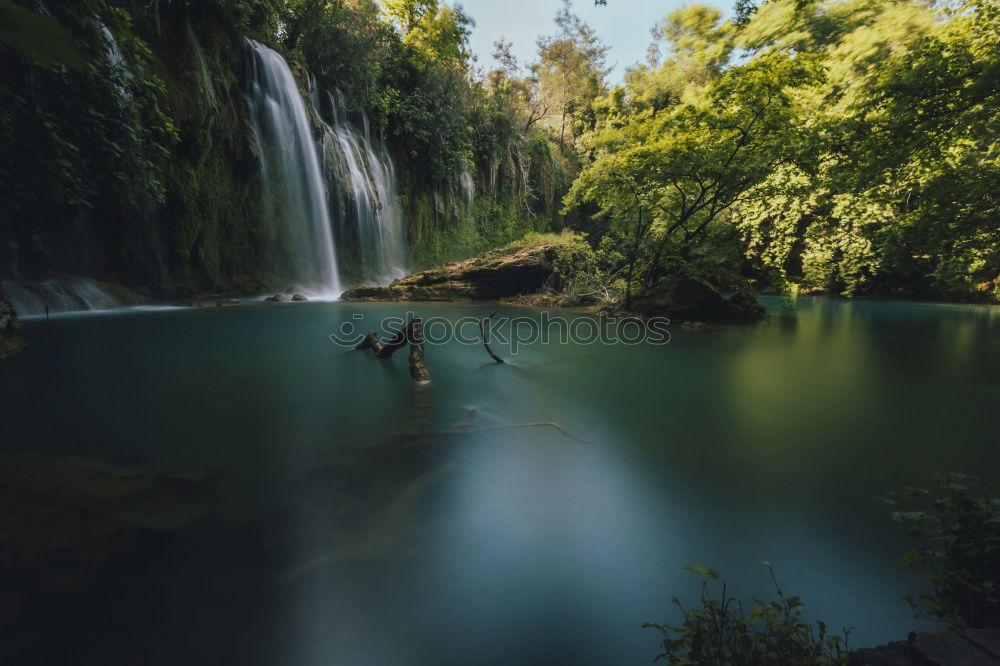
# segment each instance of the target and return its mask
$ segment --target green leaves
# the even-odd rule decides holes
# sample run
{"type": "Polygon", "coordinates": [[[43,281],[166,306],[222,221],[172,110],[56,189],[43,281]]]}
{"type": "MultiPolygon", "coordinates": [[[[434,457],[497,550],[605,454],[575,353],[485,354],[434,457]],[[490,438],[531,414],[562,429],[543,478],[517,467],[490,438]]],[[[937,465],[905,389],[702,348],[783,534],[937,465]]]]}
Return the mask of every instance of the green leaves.
{"type": "Polygon", "coordinates": [[[671,597],[683,616],[680,625],[647,623],[642,627],[656,629],[662,636],[661,645],[663,652],[655,658],[673,665],[688,664],[700,666],[772,666],[777,663],[792,666],[838,666],[847,664],[849,629],[841,635],[828,635],[825,623],[818,622],[815,629],[800,618],[803,607],[801,600],[795,596],[785,598],[777,584],[770,563],[765,562],[775,584],[778,600],[754,599],[756,605],[745,614],[743,606],[735,597],[728,595],[726,585],[715,595],[709,586],[709,581],[719,581],[716,573],[701,563],[683,568],[703,578],[699,606],[686,610],[677,597],[671,597]]]}
{"type": "Polygon", "coordinates": [[[684,570],[714,581],[718,581],[719,579],[717,573],[703,564],[697,562],[695,565],[689,566],[685,566],[684,570]]]}
{"type": "MultiPolygon", "coordinates": [[[[999,29],[994,2],[959,2],[953,11],[935,11],[911,2],[887,3],[870,0],[831,0],[799,6],[792,0],[775,0],[762,4],[737,41],[757,52],[756,60],[781,51],[812,59],[791,96],[790,120],[800,131],[789,133],[782,163],[734,207],[734,216],[747,244],[747,255],[765,271],[777,271],[780,278],[843,295],[902,293],[962,299],[987,299],[1000,297],[1000,232],[995,223],[1000,203],[993,194],[1000,180],[1000,150],[995,139],[1000,128],[1000,60],[995,49],[982,48],[985,40],[999,29]]],[[[777,82],[790,80],[786,71],[777,82]]]]}
{"type": "Polygon", "coordinates": [[[884,500],[893,508],[892,519],[903,526],[915,547],[898,560],[903,567],[925,569],[924,578],[931,587],[916,599],[911,596],[906,599],[918,614],[959,627],[968,626],[974,627],[995,626],[1000,620],[1000,501],[987,495],[976,478],[961,474],[945,474],[935,476],[934,485],[928,489],[910,487],[884,500]]]}

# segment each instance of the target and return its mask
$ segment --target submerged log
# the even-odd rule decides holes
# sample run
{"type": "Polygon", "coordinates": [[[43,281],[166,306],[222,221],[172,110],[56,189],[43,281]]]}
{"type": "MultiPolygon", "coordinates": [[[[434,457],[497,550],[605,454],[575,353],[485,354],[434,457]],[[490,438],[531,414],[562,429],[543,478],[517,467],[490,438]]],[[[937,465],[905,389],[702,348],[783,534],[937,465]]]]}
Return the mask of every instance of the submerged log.
{"type": "Polygon", "coordinates": [[[354,349],[359,350],[372,349],[376,358],[389,359],[398,350],[407,345],[410,346],[409,364],[411,377],[419,385],[429,384],[431,380],[424,357],[422,319],[414,318],[402,329],[395,333],[393,337],[383,345],[380,341],[375,331],[370,331],[361,342],[356,345],[354,349]]]}
{"type": "Polygon", "coordinates": [[[413,380],[417,385],[428,385],[431,381],[430,373],[427,368],[424,356],[424,343],[422,321],[420,318],[414,318],[409,325],[409,336],[410,352],[409,359],[410,373],[413,380]]]}

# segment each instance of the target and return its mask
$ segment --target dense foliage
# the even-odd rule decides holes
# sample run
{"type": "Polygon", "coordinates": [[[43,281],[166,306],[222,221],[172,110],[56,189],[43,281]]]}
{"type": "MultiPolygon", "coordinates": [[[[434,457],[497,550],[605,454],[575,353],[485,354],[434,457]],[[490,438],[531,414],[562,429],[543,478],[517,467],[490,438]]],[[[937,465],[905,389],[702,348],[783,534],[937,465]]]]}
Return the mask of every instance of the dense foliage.
{"type": "Polygon", "coordinates": [[[582,138],[589,161],[567,200],[568,207],[587,202],[599,204],[606,232],[624,252],[631,288],[648,286],[667,273],[690,272],[711,276],[722,287],[742,276],[772,289],[790,284],[844,295],[893,294],[969,299],[1000,297],[1000,211],[997,200],[1000,69],[995,45],[1000,9],[995,0],[968,0],[936,4],[898,0],[768,0],[759,4],[741,2],[734,22],[724,22],[719,11],[698,5],[675,11],[655,29],[649,62],[631,70],[624,85],[595,101],[597,128],[582,138]]]}
{"type": "Polygon", "coordinates": [[[309,87],[342,91],[353,112],[365,111],[396,160],[404,212],[417,268],[498,246],[534,231],[578,229],[596,252],[593,289],[624,304],[665,278],[688,275],[723,289],[813,290],[846,295],[899,295],[967,300],[1000,298],[998,119],[1000,4],[995,0],[791,0],[739,1],[730,21],[718,9],[696,4],[671,13],[653,27],[648,59],[627,71],[623,84],[608,89],[607,48],[564,0],[551,34],[539,37],[536,62],[519,62],[501,39],[492,66],[477,62],[467,45],[474,23],[459,5],[437,0],[161,0],[52,0],[41,14],[30,0],[0,2],[0,148],[11,157],[0,165],[0,252],[17,243],[24,273],[76,272],[168,292],[254,289],[273,280],[263,269],[260,197],[245,109],[243,36],[282,51],[307,94],[309,87]]]}
{"type": "Polygon", "coordinates": [[[978,479],[960,474],[945,474],[936,476],[934,485],[929,489],[913,487],[888,497],[885,501],[893,508],[892,519],[904,527],[915,548],[900,560],[904,566],[923,569],[925,578],[930,584],[930,589],[915,598],[906,598],[919,614],[934,620],[944,621],[955,627],[995,627],[1000,625],[1000,499],[987,494],[978,479]]]}
{"type": "MultiPolygon", "coordinates": [[[[554,95],[528,68],[509,60],[491,71],[479,70],[466,45],[473,21],[457,7],[433,0],[232,0],[135,2],[128,0],[53,1],[40,14],[29,0],[6,1],[0,8],[0,148],[11,158],[0,164],[0,255],[3,277],[39,279],[55,273],[75,273],[128,284],[159,293],[259,290],[282,279],[268,272],[264,205],[246,103],[244,36],[281,51],[307,95],[310,87],[341,91],[354,113],[367,112],[374,132],[384,137],[397,165],[401,198],[417,267],[482,251],[560,222],[559,207],[573,175],[572,153],[559,149],[549,112],[532,115],[528,105],[554,95]],[[25,34],[47,38],[48,46],[39,49],[25,34]]],[[[575,117],[562,97],[565,127],[575,117]]],[[[597,87],[573,101],[581,106],[597,87]]]]}
{"type": "Polygon", "coordinates": [[[771,574],[777,596],[776,600],[755,599],[755,606],[747,612],[736,598],[728,595],[727,586],[723,584],[718,598],[713,598],[709,584],[718,582],[718,575],[712,570],[700,564],[685,569],[702,577],[701,606],[687,610],[676,596],[673,600],[684,616],[681,625],[649,624],[644,626],[661,631],[663,653],[656,658],[673,665],[712,666],[770,666],[774,664],[793,666],[832,666],[848,663],[847,629],[842,635],[828,633],[825,623],[819,621],[815,628],[801,618],[803,604],[798,596],[786,597],[780,587],[770,563],[764,562],[771,574]]]}

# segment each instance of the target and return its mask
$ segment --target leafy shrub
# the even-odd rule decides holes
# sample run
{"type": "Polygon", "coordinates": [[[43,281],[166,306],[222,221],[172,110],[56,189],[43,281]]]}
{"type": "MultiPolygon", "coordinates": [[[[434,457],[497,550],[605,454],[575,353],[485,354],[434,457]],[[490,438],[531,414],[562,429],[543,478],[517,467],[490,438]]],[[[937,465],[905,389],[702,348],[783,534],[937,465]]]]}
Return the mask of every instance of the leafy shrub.
{"type": "Polygon", "coordinates": [[[955,627],[1000,627],[1000,499],[988,496],[977,478],[961,474],[938,474],[931,489],[910,487],[883,500],[893,508],[892,519],[904,527],[914,546],[900,561],[903,566],[925,569],[924,577],[930,584],[930,590],[913,599],[911,595],[906,598],[919,616],[946,622],[955,627]]]}
{"type": "Polygon", "coordinates": [[[771,565],[766,562],[779,599],[770,602],[755,597],[756,606],[746,614],[741,603],[727,593],[727,587],[724,583],[718,599],[712,598],[708,581],[719,581],[716,572],[700,564],[685,569],[702,577],[701,608],[687,610],[675,596],[672,601],[680,608],[684,619],[680,626],[647,623],[644,627],[657,629],[663,636],[662,647],[664,651],[656,659],[675,665],[700,666],[771,666],[778,664],[789,666],[829,666],[847,663],[847,638],[850,630],[844,630],[843,635],[829,635],[823,622],[817,622],[817,630],[801,619],[803,605],[798,596],[785,597],[778,583],[771,565]]]}

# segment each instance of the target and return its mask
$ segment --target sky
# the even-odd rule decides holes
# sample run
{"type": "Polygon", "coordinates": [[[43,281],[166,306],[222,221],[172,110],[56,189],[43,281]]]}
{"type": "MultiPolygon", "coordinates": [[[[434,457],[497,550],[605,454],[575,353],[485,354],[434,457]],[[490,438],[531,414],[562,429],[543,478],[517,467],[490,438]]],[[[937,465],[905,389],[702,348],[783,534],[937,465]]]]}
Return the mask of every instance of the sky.
{"type": "MultiPolygon", "coordinates": [[[[556,29],[553,21],[562,0],[457,0],[476,21],[470,40],[471,49],[479,57],[479,66],[493,67],[493,43],[502,37],[513,43],[513,53],[522,61],[534,61],[536,54],[536,40],[539,35],[554,33],[556,29]]],[[[609,76],[612,83],[620,83],[627,67],[645,59],[646,50],[651,40],[650,29],[659,20],[673,10],[692,3],[684,0],[608,0],[607,6],[594,6],[593,0],[573,0],[574,11],[593,28],[611,50],[608,56],[608,64],[616,66],[609,76]]],[[[704,4],[723,6],[710,0],[704,4]]]]}

